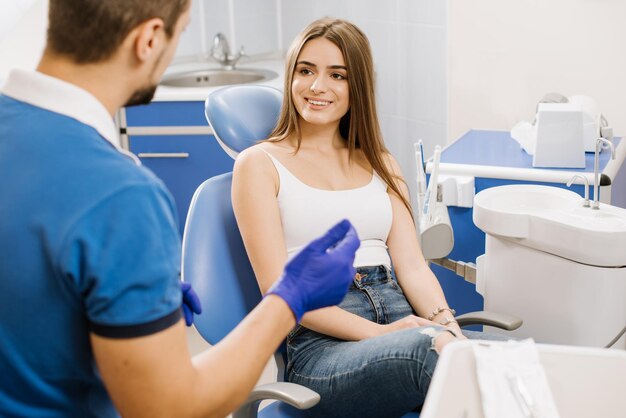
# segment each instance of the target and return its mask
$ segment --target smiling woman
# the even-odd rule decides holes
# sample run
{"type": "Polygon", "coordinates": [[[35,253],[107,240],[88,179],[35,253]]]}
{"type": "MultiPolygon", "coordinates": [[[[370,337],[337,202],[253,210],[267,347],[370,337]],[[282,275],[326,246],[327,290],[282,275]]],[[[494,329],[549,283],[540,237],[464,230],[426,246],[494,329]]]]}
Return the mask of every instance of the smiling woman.
{"type": "Polygon", "coordinates": [[[386,149],[379,127],[374,96],[373,62],[368,40],[358,27],[344,20],[320,19],[310,24],[293,42],[287,57],[283,104],[278,122],[269,139],[241,152],[236,160],[233,177],[233,207],[245,246],[261,290],[265,293],[273,284],[285,262],[294,257],[311,237],[340,219],[350,219],[362,241],[354,262],[357,272],[347,296],[339,305],[307,313],[287,338],[288,380],[310,387],[321,395],[321,402],[311,409],[311,415],[322,417],[397,417],[411,411],[423,403],[440,350],[448,343],[465,337],[453,318],[454,310],[448,306],[440,286],[425,261],[420,249],[408,201],[408,190],[395,160],[386,149]]]}
{"type": "Polygon", "coordinates": [[[339,122],[343,116],[347,114],[349,107],[349,88],[347,80],[347,71],[341,51],[335,44],[324,38],[317,38],[308,42],[301,50],[293,77],[292,88],[292,97],[297,110],[301,118],[301,125],[308,123],[314,124],[339,122]]]}

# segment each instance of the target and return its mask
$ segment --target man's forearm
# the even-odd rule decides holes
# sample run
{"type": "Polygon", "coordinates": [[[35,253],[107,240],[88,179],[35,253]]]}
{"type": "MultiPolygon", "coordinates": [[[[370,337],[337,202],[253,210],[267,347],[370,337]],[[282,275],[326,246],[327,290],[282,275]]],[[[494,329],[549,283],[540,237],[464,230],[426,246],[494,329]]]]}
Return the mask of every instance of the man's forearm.
{"type": "Polygon", "coordinates": [[[225,416],[241,405],[258,380],[269,359],[290,330],[295,326],[295,319],[289,306],[279,296],[269,295],[226,337],[215,346],[194,357],[193,361],[197,371],[194,391],[196,401],[200,403],[198,407],[213,416],[225,416]]]}

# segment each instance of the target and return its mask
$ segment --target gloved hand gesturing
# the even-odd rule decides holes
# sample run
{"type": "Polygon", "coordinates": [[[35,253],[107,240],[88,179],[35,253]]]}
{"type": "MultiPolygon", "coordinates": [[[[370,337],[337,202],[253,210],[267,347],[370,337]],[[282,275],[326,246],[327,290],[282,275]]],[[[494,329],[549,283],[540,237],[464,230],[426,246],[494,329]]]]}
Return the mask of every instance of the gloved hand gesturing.
{"type": "Polygon", "coordinates": [[[356,250],[360,246],[360,241],[353,226],[347,220],[343,220],[328,231],[325,235],[313,241],[303,249],[287,264],[281,277],[268,291],[267,295],[274,294],[284,299],[292,310],[298,324],[303,314],[308,311],[340,303],[345,295],[356,272],[353,265],[356,250]]]}
{"type": "Polygon", "coordinates": [[[193,323],[194,313],[199,315],[202,311],[200,300],[195,292],[192,288],[190,283],[181,281],[182,301],[182,307],[184,315],[186,325],[190,327],[193,323]]]}

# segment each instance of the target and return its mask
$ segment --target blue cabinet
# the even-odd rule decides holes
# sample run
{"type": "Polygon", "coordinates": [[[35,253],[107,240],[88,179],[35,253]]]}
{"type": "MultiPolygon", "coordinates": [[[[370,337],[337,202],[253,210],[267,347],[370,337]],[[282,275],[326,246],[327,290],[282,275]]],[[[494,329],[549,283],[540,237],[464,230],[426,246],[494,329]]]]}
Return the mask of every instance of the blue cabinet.
{"type": "Polygon", "coordinates": [[[189,204],[196,188],[206,179],[233,170],[233,161],[219,146],[205,120],[203,102],[154,102],[149,105],[126,108],[121,111],[118,119],[122,134],[122,144],[139,157],[143,164],[150,169],[163,181],[174,197],[178,209],[180,230],[182,234],[189,204]]]}

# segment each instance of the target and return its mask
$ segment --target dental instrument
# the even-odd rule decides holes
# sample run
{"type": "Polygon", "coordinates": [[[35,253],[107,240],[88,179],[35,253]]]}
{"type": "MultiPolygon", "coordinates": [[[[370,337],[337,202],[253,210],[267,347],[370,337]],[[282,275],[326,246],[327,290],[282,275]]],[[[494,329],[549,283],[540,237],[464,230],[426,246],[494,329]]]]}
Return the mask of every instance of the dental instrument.
{"type": "Polygon", "coordinates": [[[435,204],[437,197],[437,187],[438,175],[441,152],[441,148],[438,144],[434,149],[433,164],[431,174],[427,189],[424,203],[423,208],[423,215],[430,220],[432,216],[432,210],[431,205],[435,204]]]}
{"type": "Polygon", "coordinates": [[[415,159],[417,171],[417,209],[416,211],[418,219],[418,223],[422,216],[423,207],[424,203],[424,199],[426,191],[426,175],[424,169],[423,160],[423,150],[422,141],[420,140],[416,143],[414,143],[415,155],[415,159]]]}
{"type": "Polygon", "coordinates": [[[600,184],[599,161],[599,154],[601,150],[605,145],[609,147],[611,152],[611,159],[615,159],[616,155],[615,153],[615,149],[611,141],[600,136],[596,141],[595,153],[594,160],[594,200],[592,205],[592,209],[598,210],[600,205],[599,204],[599,188],[600,184]]]}
{"type": "Polygon", "coordinates": [[[508,373],[506,376],[511,391],[525,418],[538,418],[535,408],[534,401],[520,376],[513,373],[508,373]]]}

